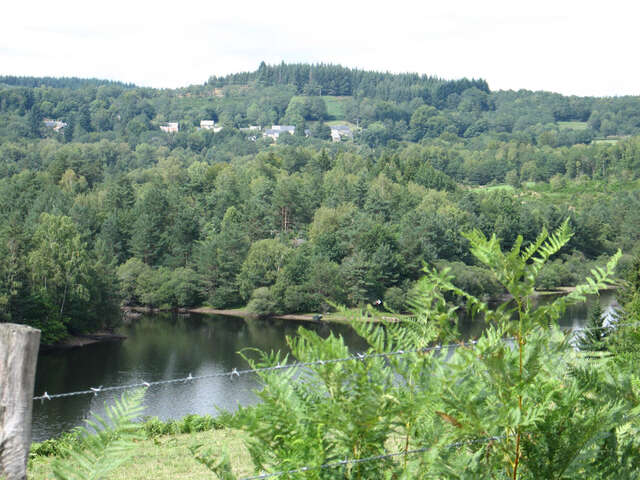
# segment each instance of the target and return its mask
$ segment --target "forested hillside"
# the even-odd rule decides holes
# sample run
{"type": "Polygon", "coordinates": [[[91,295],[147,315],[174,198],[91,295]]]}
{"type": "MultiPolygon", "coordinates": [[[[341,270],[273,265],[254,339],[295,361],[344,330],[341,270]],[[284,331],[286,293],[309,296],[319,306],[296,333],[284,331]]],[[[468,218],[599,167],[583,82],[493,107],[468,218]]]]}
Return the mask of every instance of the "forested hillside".
{"type": "Polygon", "coordinates": [[[210,78],[205,84],[174,90],[159,90],[97,80],[0,77],[0,311],[3,319],[32,324],[42,329],[44,342],[52,343],[71,333],[100,329],[122,303],[160,307],[210,306],[224,308],[247,305],[259,314],[323,311],[332,302],[355,306],[381,299],[387,307],[400,311],[424,264],[451,268],[459,285],[475,294],[497,295],[503,291],[493,277],[473,260],[462,233],[477,227],[486,234],[496,233],[508,249],[520,233],[531,242],[544,226],[553,231],[568,217],[575,236],[541,273],[539,288],[575,285],[601,256],[623,249],[622,269],[637,250],[640,229],[640,97],[586,98],[531,91],[491,91],[485,80],[447,80],[419,75],[367,72],[330,65],[261,65],[256,72],[210,78]],[[275,141],[262,133],[273,125],[295,125],[295,134],[281,134],[275,141]],[[331,126],[346,125],[353,135],[332,143],[331,126]],[[160,130],[171,123],[178,123],[177,133],[160,130]],[[215,129],[200,127],[203,119],[216,124],[215,129]]]}

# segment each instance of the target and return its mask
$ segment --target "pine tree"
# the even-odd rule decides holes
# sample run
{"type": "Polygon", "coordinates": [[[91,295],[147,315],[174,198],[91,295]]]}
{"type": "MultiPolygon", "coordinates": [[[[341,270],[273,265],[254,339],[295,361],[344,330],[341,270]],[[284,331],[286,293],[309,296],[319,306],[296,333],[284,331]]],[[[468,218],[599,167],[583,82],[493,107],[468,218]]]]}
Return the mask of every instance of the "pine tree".
{"type": "Polygon", "coordinates": [[[43,135],[41,133],[43,116],[38,104],[34,104],[29,111],[28,118],[30,133],[33,138],[39,138],[43,135]]]}
{"type": "Polygon", "coordinates": [[[74,116],[70,116],[66,123],[67,123],[63,130],[63,134],[65,142],[69,143],[72,142],[75,128],[75,118],[74,116]]]}
{"type": "Polygon", "coordinates": [[[604,322],[606,318],[603,314],[602,308],[598,298],[596,299],[589,311],[588,318],[584,329],[580,334],[577,343],[578,349],[585,351],[605,351],[606,349],[605,340],[609,333],[610,327],[605,326],[604,322]]]}

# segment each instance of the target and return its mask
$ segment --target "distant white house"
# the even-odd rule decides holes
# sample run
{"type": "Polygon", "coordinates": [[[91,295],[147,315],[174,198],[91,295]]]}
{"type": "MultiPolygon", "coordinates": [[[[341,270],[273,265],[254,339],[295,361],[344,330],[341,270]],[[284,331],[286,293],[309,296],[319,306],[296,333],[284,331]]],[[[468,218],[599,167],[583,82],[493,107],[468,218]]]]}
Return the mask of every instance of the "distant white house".
{"type": "Polygon", "coordinates": [[[164,132],[169,133],[175,133],[179,131],[179,123],[177,122],[169,122],[162,125],[160,125],[160,129],[164,132]]]}
{"type": "Polygon", "coordinates": [[[332,141],[337,142],[341,141],[343,137],[353,139],[353,133],[348,125],[336,125],[331,127],[331,135],[332,141]]]}
{"type": "Polygon", "coordinates": [[[242,132],[256,132],[261,130],[261,127],[259,126],[251,125],[247,127],[242,127],[238,129],[242,132]]]}
{"type": "Polygon", "coordinates": [[[46,127],[51,128],[56,132],[60,132],[63,128],[67,126],[67,123],[57,120],[45,118],[44,117],[43,121],[46,127]]]}
{"type": "Polygon", "coordinates": [[[248,135],[247,139],[255,142],[257,140],[260,130],[261,132],[262,126],[250,125],[246,127],[239,128],[240,131],[248,135]]]}
{"type": "Polygon", "coordinates": [[[270,138],[272,138],[275,142],[281,134],[286,132],[292,135],[295,133],[295,126],[283,125],[272,125],[272,129],[266,129],[263,135],[270,138]]]}
{"type": "Polygon", "coordinates": [[[264,137],[268,137],[274,140],[276,142],[281,132],[279,130],[271,129],[266,129],[263,134],[264,137]]]}
{"type": "Polygon", "coordinates": [[[214,120],[201,120],[200,123],[200,129],[212,130],[215,134],[216,133],[221,131],[223,127],[218,125],[217,127],[214,120]]]}
{"type": "Polygon", "coordinates": [[[295,126],[291,125],[272,125],[272,129],[275,130],[281,131],[285,131],[292,134],[295,132],[295,126]]]}

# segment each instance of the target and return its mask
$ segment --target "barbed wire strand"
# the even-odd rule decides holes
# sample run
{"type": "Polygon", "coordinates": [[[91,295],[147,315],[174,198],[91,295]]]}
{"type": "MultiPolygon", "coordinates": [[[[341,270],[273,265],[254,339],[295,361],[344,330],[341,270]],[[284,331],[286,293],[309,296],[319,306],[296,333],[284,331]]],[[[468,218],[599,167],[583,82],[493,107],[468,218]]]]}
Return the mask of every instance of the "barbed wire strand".
{"type": "Polygon", "coordinates": [[[296,368],[339,363],[350,361],[360,361],[372,358],[384,358],[415,353],[425,353],[431,351],[447,350],[451,348],[472,347],[478,342],[474,340],[467,342],[448,344],[409,350],[398,350],[390,352],[362,354],[358,353],[348,357],[304,362],[297,362],[253,369],[245,369],[239,370],[235,367],[232,371],[194,376],[191,374],[187,377],[149,382],[145,381],[123,385],[104,387],[90,387],[84,390],[55,394],[50,394],[46,392],[42,395],[33,397],[33,400],[50,400],[90,394],[96,395],[100,393],[125,390],[160,385],[174,384],[206,379],[224,377],[233,378],[243,375],[296,368]]]}
{"type": "MultiPolygon", "coordinates": [[[[312,470],[335,468],[342,466],[350,465],[382,460],[396,457],[423,453],[431,449],[432,446],[410,450],[378,455],[357,459],[347,459],[315,466],[306,466],[295,469],[270,473],[247,477],[244,477],[238,480],[262,480],[279,476],[306,472],[312,470]]],[[[505,436],[496,436],[473,440],[457,442],[445,446],[445,448],[457,448],[464,445],[470,445],[480,443],[487,443],[493,441],[505,439],[505,436]]]]}
{"type": "MultiPolygon", "coordinates": [[[[390,352],[365,354],[359,353],[343,358],[298,362],[254,369],[245,369],[239,370],[235,368],[229,372],[223,372],[194,376],[190,373],[187,377],[148,382],[144,381],[125,385],[90,387],[88,389],[64,393],[50,394],[45,391],[42,395],[33,397],[34,401],[38,400],[42,401],[84,395],[97,395],[104,392],[121,391],[138,388],[172,384],[187,383],[193,381],[214,378],[227,377],[232,378],[244,375],[295,368],[329,364],[373,358],[385,358],[395,356],[400,356],[415,353],[425,353],[431,351],[447,350],[452,348],[467,347],[473,348],[477,343],[476,339],[468,342],[454,343],[409,350],[398,350],[390,352]]],[[[639,326],[640,322],[632,322],[599,327],[568,327],[564,330],[580,332],[603,329],[610,329],[614,327],[639,326]]],[[[515,339],[511,337],[504,340],[511,341],[515,339]]]]}

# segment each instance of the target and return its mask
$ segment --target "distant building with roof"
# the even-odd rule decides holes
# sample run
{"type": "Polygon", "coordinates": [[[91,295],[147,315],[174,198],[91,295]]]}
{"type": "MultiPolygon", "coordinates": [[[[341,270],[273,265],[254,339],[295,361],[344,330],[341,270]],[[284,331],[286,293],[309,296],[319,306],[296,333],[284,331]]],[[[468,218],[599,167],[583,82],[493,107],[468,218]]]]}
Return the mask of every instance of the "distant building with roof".
{"type": "Polygon", "coordinates": [[[295,134],[295,126],[291,125],[272,125],[272,129],[275,130],[285,132],[285,131],[291,134],[295,134]]]}
{"type": "Polygon", "coordinates": [[[350,127],[346,125],[335,125],[330,127],[331,129],[331,135],[332,141],[337,142],[341,141],[343,137],[353,139],[353,133],[350,127]]]}
{"type": "Polygon", "coordinates": [[[265,130],[264,135],[266,137],[272,138],[275,142],[281,134],[286,132],[292,135],[295,133],[295,126],[285,125],[272,125],[272,128],[265,130]]]}
{"type": "Polygon", "coordinates": [[[60,132],[63,128],[67,126],[67,123],[64,122],[59,120],[44,118],[43,121],[46,127],[51,128],[56,132],[60,132]]]}
{"type": "Polygon", "coordinates": [[[179,131],[179,123],[177,122],[168,122],[160,126],[160,128],[163,132],[168,133],[175,133],[179,131]]]}

